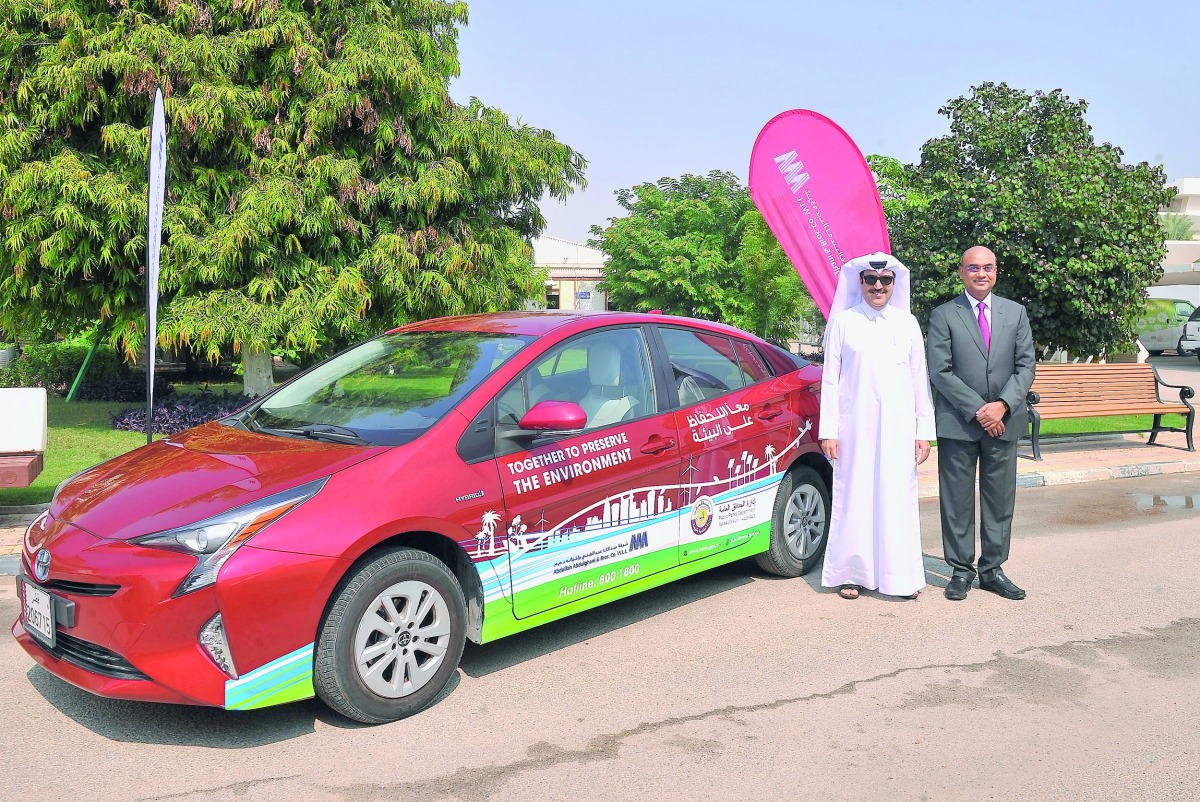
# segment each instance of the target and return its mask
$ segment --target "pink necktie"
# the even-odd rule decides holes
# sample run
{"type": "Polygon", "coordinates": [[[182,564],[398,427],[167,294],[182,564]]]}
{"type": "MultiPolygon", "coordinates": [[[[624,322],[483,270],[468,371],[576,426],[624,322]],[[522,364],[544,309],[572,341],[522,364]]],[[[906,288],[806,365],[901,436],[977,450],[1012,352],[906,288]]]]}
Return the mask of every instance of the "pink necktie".
{"type": "Polygon", "coordinates": [[[985,351],[990,351],[990,327],[985,312],[988,306],[981,301],[978,305],[978,321],[983,341],[985,347],[985,351]]]}

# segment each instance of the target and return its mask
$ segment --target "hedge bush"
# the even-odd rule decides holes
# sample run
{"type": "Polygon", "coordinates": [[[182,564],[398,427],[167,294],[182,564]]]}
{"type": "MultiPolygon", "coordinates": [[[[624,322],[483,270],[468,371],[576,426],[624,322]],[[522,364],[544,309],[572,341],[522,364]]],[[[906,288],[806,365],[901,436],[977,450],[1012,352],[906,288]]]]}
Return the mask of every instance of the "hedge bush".
{"type": "MultiPolygon", "coordinates": [[[[26,345],[17,359],[10,363],[7,369],[0,371],[0,386],[17,387],[43,387],[55,395],[66,396],[87,355],[90,346],[84,341],[78,339],[52,343],[26,345]]],[[[146,396],[145,370],[130,368],[113,349],[101,347],[94,354],[83,383],[75,397],[81,400],[108,401],[144,401],[146,396]]],[[[174,392],[173,387],[161,377],[155,377],[155,398],[167,398],[174,392]]]]}
{"type": "MultiPolygon", "coordinates": [[[[155,403],[154,433],[171,435],[225,416],[250,402],[247,397],[225,390],[218,394],[203,387],[199,393],[178,394],[166,399],[162,405],[155,403]]],[[[145,431],[146,411],[144,407],[123,410],[114,416],[112,422],[114,429],[130,431],[145,431]]]]}

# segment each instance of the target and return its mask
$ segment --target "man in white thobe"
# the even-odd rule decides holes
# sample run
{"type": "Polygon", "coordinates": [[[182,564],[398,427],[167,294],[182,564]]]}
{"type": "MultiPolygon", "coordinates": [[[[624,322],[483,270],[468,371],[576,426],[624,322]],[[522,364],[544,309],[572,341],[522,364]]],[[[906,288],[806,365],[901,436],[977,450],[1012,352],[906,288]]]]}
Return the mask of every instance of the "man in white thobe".
{"type": "Polygon", "coordinates": [[[915,598],[926,583],[920,541],[917,466],[927,458],[935,428],[922,333],[909,308],[909,270],[894,257],[881,253],[850,260],[841,273],[826,331],[819,434],[822,450],[834,465],[831,522],[821,584],[839,588],[843,598],[856,598],[864,588],[888,595],[915,598]]]}

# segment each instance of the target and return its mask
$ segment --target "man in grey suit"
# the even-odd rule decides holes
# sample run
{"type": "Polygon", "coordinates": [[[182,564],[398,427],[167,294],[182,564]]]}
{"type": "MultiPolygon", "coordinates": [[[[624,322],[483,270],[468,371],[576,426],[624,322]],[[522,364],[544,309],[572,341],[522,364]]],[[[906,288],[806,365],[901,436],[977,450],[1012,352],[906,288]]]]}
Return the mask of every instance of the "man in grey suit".
{"type": "Polygon", "coordinates": [[[1001,567],[1009,555],[1011,528],[1016,492],[1016,443],[1027,428],[1026,396],[1034,380],[1036,355],[1025,307],[991,293],[997,277],[996,257],[991,250],[978,245],[964,252],[959,271],[966,292],[934,310],[930,320],[927,345],[929,377],[936,392],[935,407],[942,535],[945,559],[954,573],[944,595],[953,600],[964,600],[978,571],[981,588],[1013,600],[1025,599],[1025,592],[1005,576],[1001,567]],[[981,521],[979,566],[975,563],[975,479],[978,474],[981,521]]]}

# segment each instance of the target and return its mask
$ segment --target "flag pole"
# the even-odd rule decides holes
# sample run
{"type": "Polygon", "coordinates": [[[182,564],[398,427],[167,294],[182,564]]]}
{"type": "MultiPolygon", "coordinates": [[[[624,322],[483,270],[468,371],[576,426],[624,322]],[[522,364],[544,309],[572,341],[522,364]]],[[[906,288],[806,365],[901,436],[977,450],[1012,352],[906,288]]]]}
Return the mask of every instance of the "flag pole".
{"type": "Polygon", "coordinates": [[[147,404],[146,427],[147,445],[153,441],[155,357],[157,333],[157,312],[160,248],[166,177],[166,130],[161,87],[155,89],[151,126],[148,161],[148,224],[146,269],[147,317],[146,345],[147,351],[147,404]]]}

